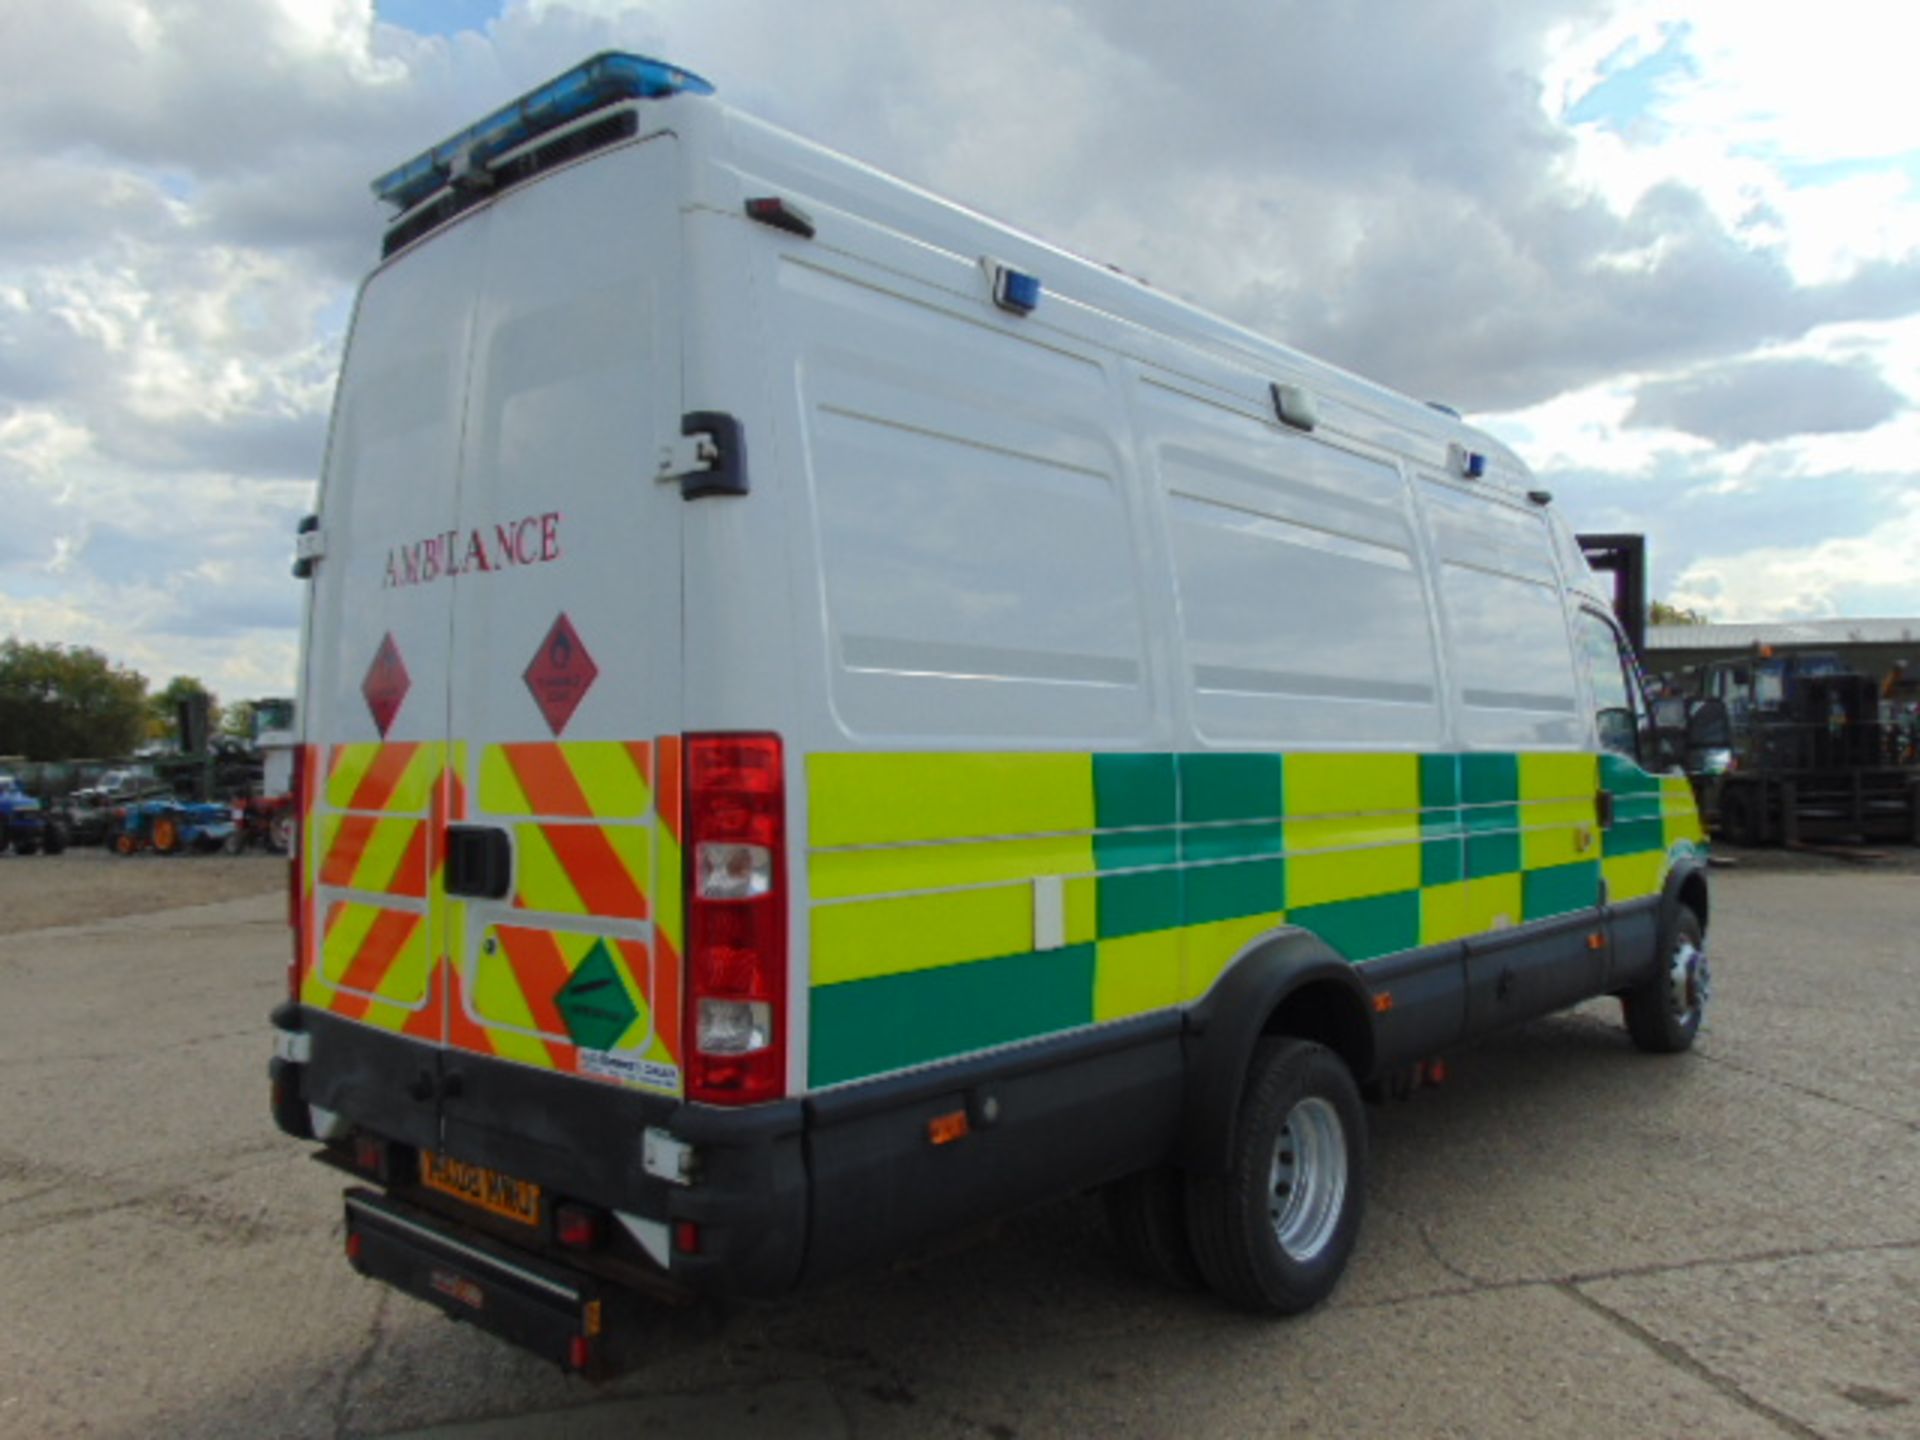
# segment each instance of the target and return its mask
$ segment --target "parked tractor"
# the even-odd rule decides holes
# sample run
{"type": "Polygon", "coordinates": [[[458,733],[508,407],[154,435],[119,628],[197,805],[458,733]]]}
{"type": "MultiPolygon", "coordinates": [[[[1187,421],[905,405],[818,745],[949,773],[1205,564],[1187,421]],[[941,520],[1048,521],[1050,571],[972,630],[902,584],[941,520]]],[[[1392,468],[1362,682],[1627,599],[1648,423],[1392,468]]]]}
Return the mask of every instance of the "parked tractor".
{"type": "Polygon", "coordinates": [[[10,848],[20,855],[30,855],[43,851],[50,856],[61,853],[68,844],[68,831],[64,819],[47,812],[36,798],[23,789],[12,774],[0,773],[0,852],[10,848]]]}
{"type": "Polygon", "coordinates": [[[230,808],[225,805],[164,799],[134,802],[117,811],[112,847],[119,855],[130,856],[149,848],[160,854],[169,855],[193,850],[212,851],[228,846],[237,832],[230,808]]]}

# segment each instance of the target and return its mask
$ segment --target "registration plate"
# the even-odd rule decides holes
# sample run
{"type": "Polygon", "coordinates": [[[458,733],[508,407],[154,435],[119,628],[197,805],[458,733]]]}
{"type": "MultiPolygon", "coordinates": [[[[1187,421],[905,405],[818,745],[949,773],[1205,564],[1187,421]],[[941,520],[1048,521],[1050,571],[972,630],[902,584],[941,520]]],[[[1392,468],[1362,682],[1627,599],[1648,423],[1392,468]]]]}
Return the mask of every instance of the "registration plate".
{"type": "Polygon", "coordinates": [[[422,1151],[420,1167],[420,1181],[426,1187],[454,1197],[500,1217],[533,1226],[540,1224],[541,1189],[538,1185],[434,1152],[422,1151]]]}

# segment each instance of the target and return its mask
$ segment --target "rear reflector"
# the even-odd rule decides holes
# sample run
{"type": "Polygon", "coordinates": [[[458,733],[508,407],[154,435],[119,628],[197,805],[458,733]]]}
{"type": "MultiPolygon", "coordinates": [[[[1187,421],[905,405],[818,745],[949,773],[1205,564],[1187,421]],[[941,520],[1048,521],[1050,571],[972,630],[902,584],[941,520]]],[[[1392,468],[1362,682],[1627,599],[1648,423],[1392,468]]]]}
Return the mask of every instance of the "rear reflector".
{"type": "Polygon", "coordinates": [[[788,950],[784,863],[784,771],[780,738],[770,734],[690,734],[685,744],[687,875],[688,996],[685,1042],[687,1098],[708,1104],[742,1105],[778,1098],[785,1092],[785,1034],[788,950]]]}
{"type": "Polygon", "coordinates": [[[599,1213],[585,1207],[569,1203],[556,1206],[554,1214],[554,1236],[559,1245],[574,1249],[586,1250],[595,1248],[600,1242],[602,1231],[599,1213]]]}

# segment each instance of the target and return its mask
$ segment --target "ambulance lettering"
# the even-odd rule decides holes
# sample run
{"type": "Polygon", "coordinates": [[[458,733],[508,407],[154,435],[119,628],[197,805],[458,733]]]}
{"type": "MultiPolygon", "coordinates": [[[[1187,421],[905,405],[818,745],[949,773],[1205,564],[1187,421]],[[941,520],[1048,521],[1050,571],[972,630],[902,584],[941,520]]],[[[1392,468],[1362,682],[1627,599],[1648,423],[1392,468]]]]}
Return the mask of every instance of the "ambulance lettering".
{"type": "Polygon", "coordinates": [[[547,512],[461,531],[450,530],[392,547],[388,551],[382,588],[400,588],[431,583],[438,579],[548,563],[561,558],[560,529],[562,513],[547,512]]]}

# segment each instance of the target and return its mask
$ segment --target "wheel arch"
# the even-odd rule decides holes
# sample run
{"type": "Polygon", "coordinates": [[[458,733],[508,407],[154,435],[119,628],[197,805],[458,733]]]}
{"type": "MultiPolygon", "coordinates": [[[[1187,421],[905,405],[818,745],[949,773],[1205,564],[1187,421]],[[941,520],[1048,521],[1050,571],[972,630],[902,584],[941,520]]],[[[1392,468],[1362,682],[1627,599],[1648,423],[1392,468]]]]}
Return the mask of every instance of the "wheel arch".
{"type": "Polygon", "coordinates": [[[1321,1043],[1340,1057],[1359,1084],[1371,1077],[1375,1062],[1375,1041],[1368,995],[1352,964],[1318,936],[1294,928],[1269,936],[1238,959],[1191,1012],[1186,1043],[1187,1092],[1175,1162],[1192,1174],[1222,1174],[1229,1165],[1245,1076],[1256,1046],[1265,1038],[1283,1035],[1321,1043]]]}

